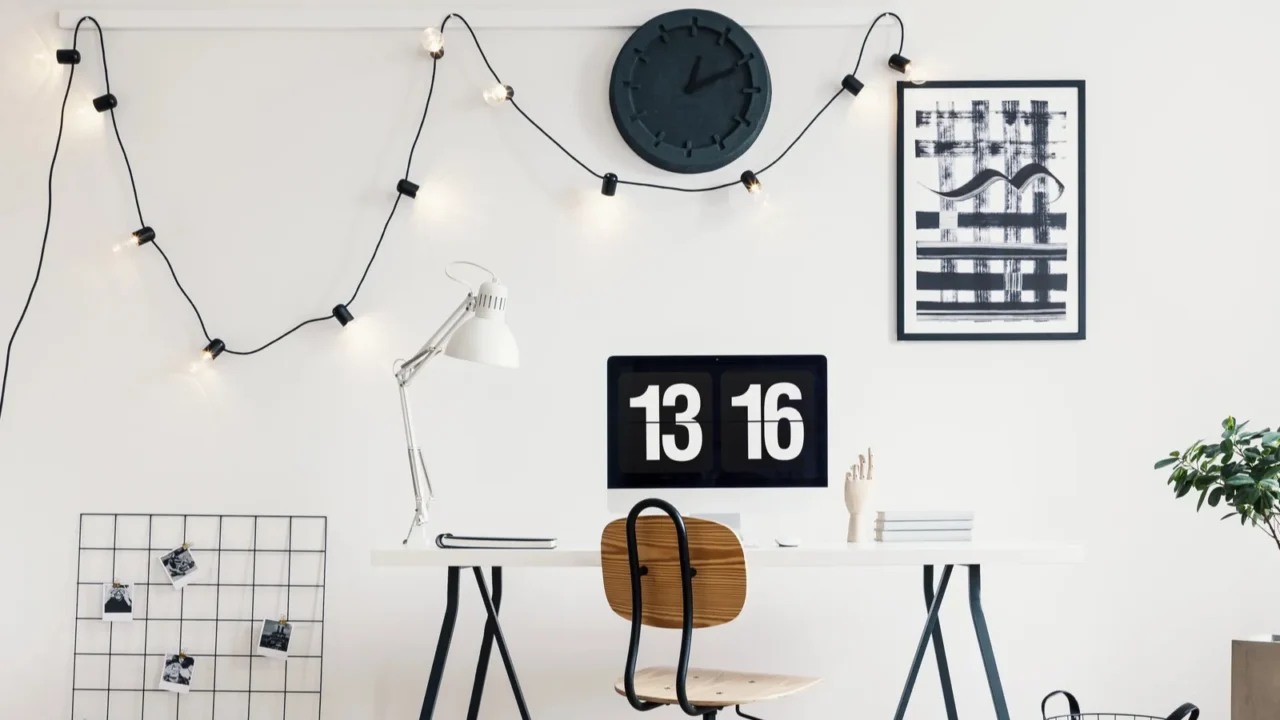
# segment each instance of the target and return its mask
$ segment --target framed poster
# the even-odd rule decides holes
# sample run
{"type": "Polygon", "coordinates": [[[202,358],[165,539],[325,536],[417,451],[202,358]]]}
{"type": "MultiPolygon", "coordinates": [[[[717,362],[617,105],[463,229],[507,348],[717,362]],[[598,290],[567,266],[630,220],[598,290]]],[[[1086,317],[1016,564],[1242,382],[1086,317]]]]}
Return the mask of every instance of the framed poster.
{"type": "Polygon", "coordinates": [[[1076,340],[1085,339],[1085,81],[941,81],[922,84],[898,83],[898,340],[1076,340]]]}

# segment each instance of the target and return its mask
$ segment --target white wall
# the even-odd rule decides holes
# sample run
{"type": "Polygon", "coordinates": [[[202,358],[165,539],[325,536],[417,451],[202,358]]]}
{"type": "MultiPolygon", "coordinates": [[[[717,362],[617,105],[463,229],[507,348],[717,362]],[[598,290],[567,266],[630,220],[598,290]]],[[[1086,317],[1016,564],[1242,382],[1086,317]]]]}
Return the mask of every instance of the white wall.
{"type": "MultiPolygon", "coordinates": [[[[604,497],[604,358],[617,353],[823,352],[830,358],[832,476],[866,444],[877,448],[885,504],[975,508],[986,540],[1083,542],[1090,560],[1076,567],[989,571],[988,612],[1015,718],[1032,718],[1045,691],[1072,687],[1091,708],[1164,712],[1193,699],[1215,718],[1228,712],[1230,638],[1279,628],[1280,557],[1257,536],[1175,501],[1149,465],[1170,447],[1211,431],[1226,413],[1277,423],[1274,207],[1275,144],[1267,138],[1280,102],[1267,85],[1280,9],[1263,2],[1130,3],[912,0],[893,4],[909,23],[907,52],[942,78],[1085,78],[1088,82],[1088,341],[1072,343],[895,343],[893,76],[878,62],[894,42],[890,30],[872,40],[864,95],[836,107],[766,180],[773,202],[759,210],[734,193],[690,197],[625,188],[612,200],[511,111],[487,108],[478,95],[486,75],[474,50],[453,27],[414,174],[424,190],[395,222],[348,329],[316,325],[256,358],[223,357],[203,376],[185,372],[204,339],[155,252],[111,253],[111,245],[134,227],[126,175],[102,117],[73,110],[63,146],[45,277],[16,349],[0,438],[0,575],[8,583],[0,613],[0,692],[14,717],[64,717],[68,713],[76,518],[81,511],[324,513],[331,519],[325,708],[327,718],[405,718],[417,712],[443,603],[443,572],[373,572],[368,551],[398,542],[411,506],[390,364],[419,343],[457,299],[441,268],[458,257],[489,263],[507,280],[525,367],[511,374],[454,363],[431,368],[413,394],[440,491],[439,530],[552,532],[568,543],[593,543],[607,516],[604,497]]],[[[113,85],[147,214],[215,334],[243,348],[347,297],[375,240],[416,123],[430,68],[413,32],[118,31],[108,34],[113,85]]],[[[889,716],[896,701],[923,615],[916,572],[885,570],[835,577],[823,571],[758,571],[741,621],[700,635],[695,658],[705,665],[824,674],[825,686],[767,709],[768,717],[889,716]]],[[[594,573],[510,571],[504,617],[531,704],[541,718],[626,717],[631,712],[610,688],[625,655],[626,625],[609,611],[594,573]]],[[[33,69],[29,58],[67,44],[50,0],[3,8],[0,137],[0,329],[15,322],[36,261],[63,68],[33,69]]],[[[631,155],[610,121],[604,85],[624,30],[485,30],[489,56],[532,114],[600,171],[670,181],[631,155]]],[[[740,166],[758,166],[781,150],[852,65],[862,28],[759,29],[775,81],[769,126],[740,166]]],[[[964,715],[989,711],[965,605],[954,602],[943,616],[964,715]]],[[[467,586],[440,718],[463,713],[482,619],[467,586]]],[[[844,519],[839,487],[831,487],[829,511],[804,518],[808,537],[839,537],[844,519]]],[[[72,106],[101,92],[95,41],[86,38],[72,106]]],[[[930,659],[909,717],[937,717],[941,709],[930,659]]],[[[514,703],[495,674],[484,717],[512,717],[514,703]]],[[[649,643],[648,661],[674,660],[670,639],[649,643]]],[[[645,3],[636,20],[673,4],[645,3]]],[[[868,20],[884,7],[859,0],[868,20]]]]}

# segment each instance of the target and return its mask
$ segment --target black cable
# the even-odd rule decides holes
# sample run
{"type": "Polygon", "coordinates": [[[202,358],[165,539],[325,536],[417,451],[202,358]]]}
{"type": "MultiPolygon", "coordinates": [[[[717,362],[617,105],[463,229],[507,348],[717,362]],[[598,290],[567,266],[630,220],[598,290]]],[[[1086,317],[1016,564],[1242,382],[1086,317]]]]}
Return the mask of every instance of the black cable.
{"type": "MultiPolygon", "coordinates": [[[[603,175],[595,171],[570,151],[531,117],[527,112],[512,99],[508,101],[517,112],[564,154],[588,173],[597,179],[604,179],[603,175]]],[[[629,180],[618,178],[616,184],[687,193],[698,193],[722,190],[740,185],[736,180],[716,185],[692,188],[629,180]]],[[[844,92],[842,88],[831,97],[778,156],[754,174],[761,175],[782,160],[816,122],[844,92]]],[[[899,55],[905,46],[905,24],[895,12],[885,12],[874,18],[865,35],[853,73],[856,74],[861,64],[868,40],[877,23],[885,17],[893,17],[900,26],[900,36],[899,55]]],[[[464,24],[486,67],[497,82],[501,84],[502,80],[492,66],[473,28],[462,15],[450,13],[441,24],[441,33],[451,18],[456,18],[464,24]]]]}
{"type": "Polygon", "coordinates": [[[760,175],[766,172],[784,158],[788,153],[800,140],[807,132],[810,128],[844,92],[843,87],[831,97],[804,127],[797,137],[789,144],[779,156],[760,170],[756,171],[756,175],[760,175]]]}
{"type": "Polygon", "coordinates": [[[900,42],[898,50],[899,55],[902,53],[905,46],[905,25],[900,16],[892,12],[884,12],[874,19],[865,34],[855,67],[851,74],[856,75],[861,64],[868,40],[872,32],[879,21],[886,17],[891,17],[895,19],[899,26],[900,30],[900,42]]]}
{"type": "MultiPolygon", "coordinates": [[[[46,222],[35,276],[22,310],[7,345],[3,375],[0,381],[0,415],[3,411],[7,381],[14,343],[28,312],[41,276],[52,220],[53,178],[65,124],[65,113],[75,72],[74,63],[70,69],[59,116],[59,126],[48,176],[46,222]]],[[[114,134],[125,163],[140,227],[145,227],[135,175],[123,141],[113,107],[109,110],[114,134]]],[[[605,178],[570,151],[511,99],[511,104],[528,123],[585,171],[597,179],[605,178]]],[[[162,257],[175,284],[194,312],[206,340],[211,342],[212,338],[199,308],[181,283],[171,261],[158,242],[152,239],[151,244],[162,257]]],[[[347,305],[354,303],[378,255],[402,196],[397,194],[370,258],[347,305]]],[[[739,182],[733,181],[711,186],[690,188],[622,179],[618,179],[618,184],[687,193],[709,192],[737,186],[739,182]]],[[[433,58],[431,78],[422,114],[406,163],[406,178],[410,172],[415,152],[424,128],[434,90],[438,66],[433,58]]],[[[104,34],[100,23],[91,16],[84,16],[78,21],[73,32],[73,49],[78,48],[78,33],[84,22],[92,22],[98,34],[106,93],[111,94],[104,34]]],[[[840,91],[831,97],[778,156],[755,174],[762,174],[781,161],[844,91],[840,91]]],[[[502,82],[487,56],[473,28],[463,16],[452,12],[442,20],[440,28],[442,33],[450,20],[456,18],[464,24],[484,64],[496,82],[502,82]]],[[[898,23],[900,30],[899,55],[905,46],[905,24],[895,12],[885,12],[875,18],[865,34],[854,70],[855,75],[860,67],[871,32],[882,19],[890,16],[898,23]]],[[[225,350],[228,354],[244,356],[261,352],[306,326],[334,318],[331,314],[303,321],[264,345],[249,351],[225,350]]]]}
{"type": "Polygon", "coordinates": [[[160,246],[157,240],[153,239],[150,244],[154,246],[159,253],[166,264],[176,285],[195,313],[201,328],[202,333],[207,341],[211,342],[212,338],[208,331],[204,320],[198,308],[179,280],[172,264],[167,255],[160,246]]]}
{"type": "Polygon", "coordinates": [[[263,345],[255,349],[247,351],[238,351],[225,348],[224,352],[232,355],[245,356],[253,355],[266,349],[297,331],[306,325],[329,320],[333,318],[333,313],[325,316],[309,319],[302,322],[263,345]]]}
{"type": "MultiPolygon", "coordinates": [[[[71,64],[59,116],[59,124],[53,153],[48,173],[46,221],[35,275],[22,310],[7,344],[3,373],[0,379],[0,417],[2,417],[7,387],[7,382],[14,343],[30,307],[41,276],[51,226],[53,195],[53,178],[65,124],[65,112],[75,74],[76,64],[71,64]]],[[[79,27],[85,22],[85,18],[81,18],[76,25],[73,41],[73,49],[77,48],[79,27]]]]}

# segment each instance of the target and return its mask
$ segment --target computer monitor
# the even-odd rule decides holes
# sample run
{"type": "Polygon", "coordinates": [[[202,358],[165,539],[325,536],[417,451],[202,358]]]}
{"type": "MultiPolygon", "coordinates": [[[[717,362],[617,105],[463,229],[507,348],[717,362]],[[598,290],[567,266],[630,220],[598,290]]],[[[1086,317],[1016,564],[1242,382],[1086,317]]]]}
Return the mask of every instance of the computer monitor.
{"type": "Polygon", "coordinates": [[[828,483],[827,422],[827,368],[825,355],[716,356],[615,356],[608,359],[608,504],[611,512],[624,513],[645,497],[660,497],[672,503],[688,515],[795,512],[821,502],[828,483]]]}

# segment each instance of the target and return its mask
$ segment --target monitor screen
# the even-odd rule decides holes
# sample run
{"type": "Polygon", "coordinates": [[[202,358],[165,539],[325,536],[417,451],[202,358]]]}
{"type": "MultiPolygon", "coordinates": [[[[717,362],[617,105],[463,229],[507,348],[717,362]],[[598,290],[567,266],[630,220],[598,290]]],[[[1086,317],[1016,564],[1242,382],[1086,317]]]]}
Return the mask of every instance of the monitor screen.
{"type": "Polygon", "coordinates": [[[779,356],[615,356],[608,360],[608,488],[613,489],[827,487],[827,372],[825,355],[783,355],[779,356]]]}

